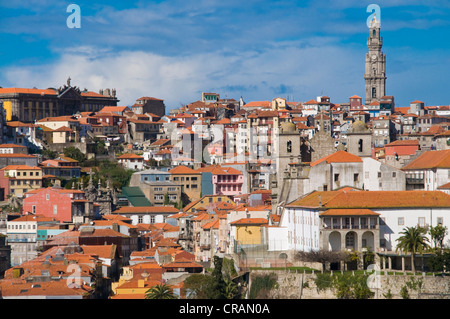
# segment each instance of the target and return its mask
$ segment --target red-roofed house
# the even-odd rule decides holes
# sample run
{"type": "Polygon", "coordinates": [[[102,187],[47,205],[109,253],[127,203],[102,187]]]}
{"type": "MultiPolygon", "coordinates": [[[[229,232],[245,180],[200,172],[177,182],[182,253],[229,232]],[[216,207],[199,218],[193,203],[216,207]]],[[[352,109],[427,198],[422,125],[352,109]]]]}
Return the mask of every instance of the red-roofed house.
{"type": "Polygon", "coordinates": [[[406,185],[407,189],[430,190],[435,190],[439,187],[448,183],[450,176],[450,150],[441,150],[439,151],[427,151],[423,153],[418,157],[403,167],[402,169],[406,174],[406,185]]]}
{"type": "Polygon", "coordinates": [[[225,195],[231,198],[236,195],[243,194],[244,190],[243,191],[244,178],[242,172],[231,167],[226,167],[218,165],[211,165],[197,169],[198,172],[210,172],[212,175],[213,191],[213,195],[225,195]]]}
{"type": "Polygon", "coordinates": [[[128,169],[137,170],[143,170],[144,166],[144,157],[135,154],[129,153],[117,157],[118,162],[126,168],[128,169]]]}

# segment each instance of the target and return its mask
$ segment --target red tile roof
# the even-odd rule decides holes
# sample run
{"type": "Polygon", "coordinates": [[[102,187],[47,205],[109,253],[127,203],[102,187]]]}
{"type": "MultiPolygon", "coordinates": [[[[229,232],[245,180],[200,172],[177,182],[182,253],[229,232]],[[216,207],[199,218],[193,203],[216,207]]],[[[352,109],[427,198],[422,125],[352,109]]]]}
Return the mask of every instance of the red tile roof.
{"type": "Polygon", "coordinates": [[[112,212],[114,214],[122,214],[143,213],[170,213],[174,214],[179,212],[179,210],[174,207],[170,206],[154,206],[138,207],[134,207],[124,206],[112,212]]]}
{"type": "Polygon", "coordinates": [[[194,174],[197,175],[201,174],[201,173],[186,166],[180,165],[168,171],[170,172],[169,173],[176,175],[194,174]]]}
{"type": "Polygon", "coordinates": [[[402,168],[402,170],[414,170],[421,169],[444,168],[450,168],[450,150],[440,150],[438,151],[427,151],[422,154],[417,158],[402,168]]]}
{"type": "Polygon", "coordinates": [[[236,225],[234,226],[245,225],[264,225],[268,224],[268,220],[264,218],[243,218],[241,219],[240,219],[230,223],[230,225],[236,225]]]}
{"type": "Polygon", "coordinates": [[[369,209],[380,208],[404,208],[427,207],[450,207],[450,196],[440,191],[416,191],[324,191],[316,191],[300,199],[294,201],[287,205],[287,207],[303,207],[316,208],[320,207],[329,208],[365,208],[369,209]]]}
{"type": "Polygon", "coordinates": [[[358,162],[362,162],[362,160],[359,156],[349,153],[345,151],[338,151],[334,153],[324,157],[316,161],[311,163],[310,166],[312,167],[325,161],[326,161],[327,164],[332,163],[337,163],[358,162]]]}
{"type": "Polygon", "coordinates": [[[143,157],[136,154],[131,153],[127,153],[122,155],[116,158],[120,159],[144,159],[143,157]]]}

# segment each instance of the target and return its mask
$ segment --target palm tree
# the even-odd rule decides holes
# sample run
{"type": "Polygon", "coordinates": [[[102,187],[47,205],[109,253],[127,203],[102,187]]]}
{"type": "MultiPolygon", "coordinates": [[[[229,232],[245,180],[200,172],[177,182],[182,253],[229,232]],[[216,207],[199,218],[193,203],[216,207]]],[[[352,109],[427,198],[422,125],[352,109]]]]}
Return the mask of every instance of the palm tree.
{"type": "Polygon", "coordinates": [[[398,245],[397,243],[396,251],[401,250],[406,253],[411,252],[411,259],[412,271],[415,272],[414,258],[416,253],[418,252],[422,254],[425,249],[429,247],[428,240],[426,236],[426,230],[418,226],[416,227],[407,227],[401,232],[402,236],[397,239],[398,245]]]}
{"type": "Polygon", "coordinates": [[[434,227],[431,226],[429,230],[429,233],[434,244],[436,248],[439,246],[442,251],[444,238],[447,234],[447,227],[440,225],[438,225],[434,227]]]}
{"type": "Polygon", "coordinates": [[[145,299],[176,299],[176,297],[173,293],[172,289],[167,285],[165,283],[161,283],[161,284],[155,286],[146,291],[145,295],[145,299]]]}

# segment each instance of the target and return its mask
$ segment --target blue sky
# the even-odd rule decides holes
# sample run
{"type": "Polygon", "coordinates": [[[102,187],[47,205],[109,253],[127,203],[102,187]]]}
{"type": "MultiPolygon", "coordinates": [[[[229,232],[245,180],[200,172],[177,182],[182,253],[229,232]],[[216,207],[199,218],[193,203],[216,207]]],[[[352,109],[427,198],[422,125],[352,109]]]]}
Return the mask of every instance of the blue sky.
{"type": "Polygon", "coordinates": [[[104,88],[116,88],[121,105],[129,105],[142,96],[152,96],[164,99],[168,109],[199,100],[203,91],[216,92],[225,97],[239,99],[242,95],[245,101],[268,100],[281,96],[296,101],[307,101],[322,94],[330,96],[334,103],[346,102],[354,94],[364,97],[364,61],[368,31],[366,21],[371,13],[366,11],[368,5],[374,3],[380,5],[382,33],[384,40],[383,52],[387,55],[387,94],[395,96],[397,106],[407,106],[412,101],[418,99],[429,105],[450,105],[447,80],[450,69],[449,39],[450,21],[450,2],[441,0],[431,2],[410,0],[372,1],[345,0],[341,1],[274,1],[236,0],[110,1],[0,0],[0,69],[0,87],[60,87],[70,75],[73,84],[94,91],[104,88]],[[81,7],[81,29],[69,29],[66,24],[67,16],[66,8],[71,2],[81,7]]]}

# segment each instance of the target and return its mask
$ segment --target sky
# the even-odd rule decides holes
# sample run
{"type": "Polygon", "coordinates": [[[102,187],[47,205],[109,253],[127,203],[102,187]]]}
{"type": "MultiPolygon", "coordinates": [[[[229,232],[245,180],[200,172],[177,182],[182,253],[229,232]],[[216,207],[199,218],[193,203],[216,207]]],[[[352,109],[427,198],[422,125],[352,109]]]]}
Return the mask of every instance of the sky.
{"type": "Polygon", "coordinates": [[[405,0],[376,1],[346,0],[299,1],[213,0],[132,1],[115,0],[89,1],[83,0],[0,0],[0,87],[42,88],[61,87],[70,75],[72,85],[97,92],[101,89],[115,88],[121,105],[131,105],[143,95],[164,99],[167,110],[200,100],[202,92],[219,93],[222,98],[243,98],[245,102],[271,100],[279,96],[295,102],[304,102],[322,95],[328,95],[333,103],[346,103],[351,95],[365,96],[363,75],[368,33],[366,21],[373,11],[366,11],[369,4],[379,5],[387,75],[386,94],[395,96],[396,106],[408,106],[411,101],[422,100],[427,105],[450,105],[448,77],[450,69],[450,0],[427,1],[405,0]],[[67,21],[73,12],[66,10],[71,3],[80,7],[80,28],[68,28],[67,21]]]}

